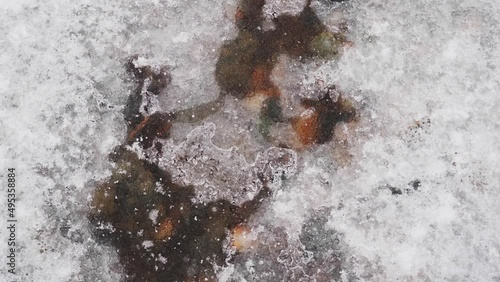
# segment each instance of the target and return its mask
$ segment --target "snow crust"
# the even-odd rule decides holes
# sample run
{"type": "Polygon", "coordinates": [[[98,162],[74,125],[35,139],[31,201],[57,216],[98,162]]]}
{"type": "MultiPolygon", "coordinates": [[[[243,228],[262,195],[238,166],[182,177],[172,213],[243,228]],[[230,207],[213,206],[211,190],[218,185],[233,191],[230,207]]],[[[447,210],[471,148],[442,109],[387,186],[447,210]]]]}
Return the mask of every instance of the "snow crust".
{"type": "MultiPolygon", "coordinates": [[[[17,198],[18,242],[17,281],[118,281],[122,275],[115,251],[96,243],[90,233],[87,220],[88,200],[97,183],[110,174],[110,163],[107,157],[114,147],[123,142],[126,129],[121,112],[132,87],[126,80],[124,64],[131,55],[138,54],[146,61],[170,66],[173,78],[169,97],[173,100],[164,102],[172,107],[189,106],[218,96],[218,88],[212,76],[218,49],[224,40],[236,33],[231,19],[236,5],[235,1],[148,1],[144,2],[122,1],[45,1],[28,0],[0,4],[0,29],[3,35],[0,41],[0,126],[0,174],[3,182],[8,167],[17,168],[17,198]]],[[[6,255],[0,258],[0,281],[10,281],[12,277],[7,272],[6,255]]],[[[1,219],[6,219],[6,200],[0,203],[1,219]]],[[[0,232],[0,241],[7,242],[7,232],[0,232]]]]}
{"type": "MultiPolygon", "coordinates": [[[[277,254],[269,252],[270,263],[249,259],[235,262],[222,272],[220,280],[243,278],[252,271],[265,275],[282,268],[284,274],[300,276],[293,267],[309,252],[303,224],[320,214],[324,223],[322,234],[335,234],[317,241],[336,240],[330,253],[342,252],[342,274],[339,281],[495,281],[500,279],[500,102],[499,70],[500,66],[500,2],[493,0],[409,1],[351,0],[345,10],[352,46],[336,61],[303,65],[283,59],[284,87],[302,89],[322,83],[337,85],[347,97],[355,101],[361,116],[354,129],[344,127],[351,160],[343,166],[325,148],[328,144],[302,152],[297,175],[285,181],[264,209],[249,224],[261,231],[262,248],[281,242],[289,246],[277,254]]],[[[123,276],[114,250],[98,244],[92,239],[86,217],[88,200],[95,185],[110,174],[109,151],[124,140],[125,128],[121,111],[131,88],[126,82],[123,64],[128,56],[140,54],[142,63],[171,66],[172,81],[167,98],[160,102],[163,109],[184,108],[215,99],[219,92],[213,76],[218,47],[236,34],[233,22],[237,1],[154,1],[137,3],[129,1],[28,1],[4,3],[0,6],[0,29],[4,35],[0,40],[0,174],[2,180],[9,166],[17,170],[18,281],[117,281],[123,276]]],[[[338,21],[327,21],[334,8],[317,2],[314,7],[333,31],[338,21]]],[[[0,281],[8,281],[6,257],[0,257],[0,281]]],[[[0,201],[0,217],[6,219],[6,201],[0,201]]],[[[7,233],[1,232],[0,241],[6,243],[7,233]]],[[[335,263],[325,259],[324,265],[335,263]]]]}
{"type": "Polygon", "coordinates": [[[286,90],[291,91],[296,95],[304,89],[314,89],[318,82],[338,85],[346,95],[359,103],[362,115],[353,136],[348,139],[352,159],[349,166],[337,167],[326,158],[313,153],[304,160],[304,169],[284,191],[277,194],[264,223],[286,229],[290,237],[297,239],[301,233],[302,221],[307,219],[311,211],[324,207],[332,207],[327,226],[343,235],[342,244],[348,245],[347,276],[354,275],[356,280],[379,281],[413,280],[420,281],[497,281],[500,277],[499,237],[500,221],[498,217],[500,190],[499,166],[500,158],[498,107],[500,102],[498,78],[499,54],[498,11],[499,3],[491,1],[450,1],[438,4],[425,1],[400,2],[382,1],[351,1],[351,7],[347,8],[353,46],[347,49],[339,61],[322,64],[301,64],[284,60],[286,90]],[[389,187],[396,187],[403,192],[393,196],[389,187]],[[417,191],[412,186],[415,180],[421,181],[417,191]]]}

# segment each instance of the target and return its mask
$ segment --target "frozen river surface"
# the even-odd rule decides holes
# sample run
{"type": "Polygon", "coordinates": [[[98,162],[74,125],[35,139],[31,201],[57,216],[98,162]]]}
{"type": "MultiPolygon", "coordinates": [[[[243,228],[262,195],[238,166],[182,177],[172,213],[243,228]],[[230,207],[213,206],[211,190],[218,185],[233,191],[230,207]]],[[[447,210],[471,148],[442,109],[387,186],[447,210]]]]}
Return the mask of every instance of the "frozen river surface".
{"type": "MultiPolygon", "coordinates": [[[[338,281],[500,281],[500,51],[500,2],[496,0],[401,1],[387,0],[351,0],[343,4],[328,0],[302,1],[267,0],[262,9],[262,15],[255,30],[245,20],[252,17],[252,9],[234,0],[163,1],[25,0],[0,2],[0,188],[0,220],[4,221],[0,238],[0,281],[142,281],[119,245],[96,237],[96,222],[90,216],[98,187],[110,179],[145,186],[155,184],[155,193],[165,196],[172,187],[194,187],[183,204],[203,215],[203,203],[222,202],[229,213],[242,210],[246,221],[236,226],[226,216],[223,223],[203,226],[220,226],[222,254],[211,262],[211,275],[200,276],[187,266],[184,274],[196,281],[338,281]],[[141,116],[176,111],[179,122],[168,128],[170,139],[144,145],[132,141],[147,123],[125,124],[127,108],[138,84],[124,66],[135,54],[134,67],[152,66],[151,73],[169,72],[162,95],[143,96],[141,116]],[[252,65],[248,89],[237,83],[221,80],[219,62],[230,47],[227,42],[238,42],[238,57],[249,49],[273,53],[275,47],[254,43],[262,39],[279,42],[272,66],[252,65]],[[317,32],[303,51],[299,43],[260,34],[283,34],[304,15],[307,5],[318,19],[317,32]],[[7,182],[9,167],[16,169],[16,249],[15,274],[9,273],[7,182]],[[321,107],[314,103],[321,100],[347,115],[331,129],[333,135],[324,140],[307,129],[321,107]],[[279,94],[288,123],[254,119],[260,113],[264,92],[273,97],[279,94]],[[172,175],[171,188],[156,184],[164,180],[146,173],[135,178],[125,173],[143,171],[145,162],[166,170],[172,175]],[[323,52],[338,40],[343,41],[341,52],[331,57],[323,52]],[[262,191],[269,192],[248,215],[244,204],[263,195],[262,191]],[[124,144],[128,153],[111,162],[113,149],[124,144]],[[255,92],[249,99],[238,95],[219,96],[223,91],[255,92]],[[346,39],[327,37],[342,32],[346,39]],[[327,88],[332,99],[323,100],[327,88]],[[344,118],[355,110],[356,118],[344,118]]],[[[190,255],[161,254],[161,245],[178,232],[172,215],[158,207],[146,205],[147,210],[123,212],[132,219],[155,227],[150,240],[147,228],[135,230],[131,254],[151,254],[163,273],[159,281],[169,281],[168,270],[160,268],[174,258],[190,261],[190,255]]],[[[97,227],[111,232],[130,228],[124,223],[97,227]]],[[[190,243],[198,255],[205,239],[200,234],[200,244],[190,243]]],[[[155,276],[148,272],[144,279],[155,282],[155,276]]],[[[197,267],[205,267],[204,262],[192,262],[197,267]]],[[[228,68],[225,78],[235,69],[228,68]]],[[[155,80],[148,76],[145,84],[155,80]]],[[[189,220],[198,221],[192,213],[189,220]]]]}

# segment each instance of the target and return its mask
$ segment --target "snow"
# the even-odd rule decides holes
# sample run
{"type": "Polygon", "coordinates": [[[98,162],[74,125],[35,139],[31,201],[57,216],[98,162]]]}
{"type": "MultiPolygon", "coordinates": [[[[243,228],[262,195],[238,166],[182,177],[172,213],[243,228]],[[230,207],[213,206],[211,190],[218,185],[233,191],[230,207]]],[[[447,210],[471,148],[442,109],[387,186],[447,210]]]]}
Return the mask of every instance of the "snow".
{"type": "MultiPolygon", "coordinates": [[[[328,185],[293,184],[287,194],[277,198],[273,206],[276,211],[268,220],[280,225],[290,210],[295,210],[294,216],[308,207],[339,206],[339,210],[332,211],[329,226],[345,235],[347,245],[355,251],[351,254],[358,262],[351,266],[359,277],[368,277],[372,281],[392,281],[400,279],[465,281],[470,280],[492,281],[499,278],[499,259],[487,250],[499,248],[499,220],[494,214],[498,213],[499,185],[498,168],[500,153],[498,127],[499,84],[495,80],[499,58],[493,51],[499,44],[496,13],[499,7],[496,3],[471,1],[449,2],[440,4],[417,1],[403,4],[372,1],[364,3],[352,1],[349,15],[354,46],[345,51],[339,62],[326,63],[309,71],[309,76],[334,84],[363,106],[362,117],[350,150],[353,155],[352,166],[331,171],[327,168],[305,171],[296,178],[330,176],[331,187],[327,196],[324,191],[328,185]],[[418,191],[395,197],[381,187],[388,185],[404,188],[416,178],[423,182],[418,191]],[[428,119],[431,123],[427,128],[415,128],[415,122],[428,119]],[[311,204],[303,204],[310,199],[311,204]]],[[[298,232],[298,225],[290,228],[298,232]]]]}
{"type": "Polygon", "coordinates": [[[145,240],[142,245],[145,249],[148,249],[154,246],[154,243],[153,242],[149,240],[145,240]]]}
{"type": "Polygon", "coordinates": [[[290,1],[282,0],[273,0],[269,1],[266,1],[265,6],[264,4],[263,11],[264,17],[270,20],[284,14],[291,15],[298,15],[302,11],[306,4],[307,0],[294,0],[290,1]]]}
{"type": "MultiPolygon", "coordinates": [[[[349,25],[349,39],[353,42],[336,61],[303,63],[282,56],[272,79],[289,99],[322,85],[337,85],[346,97],[356,102],[360,117],[347,139],[350,161],[342,166],[329,150],[338,144],[327,144],[298,152],[296,169],[248,224],[259,229],[262,244],[251,255],[275,243],[289,242],[283,252],[289,259],[259,264],[259,259],[238,261],[221,271],[221,280],[245,276],[250,270],[261,276],[281,269],[277,264],[287,264],[291,272],[305,266],[302,235],[305,222],[321,214],[326,222],[323,232],[339,234],[338,248],[342,253],[342,278],[363,281],[495,281],[500,279],[500,217],[500,85],[498,81],[500,65],[500,3],[495,0],[452,0],[438,3],[422,0],[409,1],[351,0],[341,8],[342,14],[322,1],[313,1],[313,7],[331,31],[337,30],[341,16],[349,25]],[[421,184],[416,190],[409,184],[417,179],[421,184]],[[398,188],[402,194],[393,194],[388,187],[398,188]]],[[[165,111],[186,108],[216,99],[219,91],[213,75],[219,46],[236,35],[233,19],[237,1],[154,1],[137,3],[132,1],[81,1],[27,0],[1,4],[0,9],[1,50],[0,59],[0,177],[4,183],[7,167],[15,167],[17,173],[18,281],[118,281],[123,275],[114,249],[94,241],[86,218],[89,196],[97,183],[108,176],[112,167],[106,156],[123,141],[126,129],[121,112],[132,87],[126,79],[124,63],[131,55],[140,54],[142,64],[168,65],[173,78],[166,97],[157,106],[165,111]]],[[[267,13],[298,13],[303,2],[272,1],[266,4],[267,13]]],[[[207,149],[225,157],[229,149],[221,145],[228,137],[216,137],[204,141],[207,149]]],[[[193,134],[207,126],[195,124],[182,129],[172,148],[180,150],[188,131],[193,134]]],[[[6,257],[1,253],[0,281],[12,280],[6,271],[6,257]]],[[[221,197],[237,201],[247,199],[237,190],[221,197]]],[[[244,167],[251,164],[247,155],[241,152],[235,160],[244,167]]],[[[6,201],[2,200],[0,218],[6,219],[6,201]]],[[[237,115],[241,109],[235,108],[223,114],[237,115]]],[[[7,233],[1,232],[0,241],[6,243],[7,233]]],[[[154,222],[157,215],[152,211],[149,218],[154,222]]],[[[227,124],[215,124],[218,131],[227,124]]],[[[144,248],[153,246],[145,240],[144,248]]],[[[323,265],[333,264],[326,259],[323,265]]]]}
{"type": "MultiPolygon", "coordinates": [[[[214,69],[217,48],[236,31],[225,14],[236,3],[217,2],[193,4],[185,3],[136,3],[125,1],[110,3],[103,1],[25,1],[12,4],[2,3],[0,10],[0,29],[4,35],[0,41],[2,52],[0,56],[0,102],[1,132],[0,136],[1,174],[3,181],[7,167],[15,167],[17,172],[18,197],[17,218],[19,223],[17,233],[19,247],[17,273],[18,281],[117,281],[122,275],[114,249],[97,244],[92,238],[86,218],[89,196],[96,183],[110,174],[110,164],[107,157],[112,148],[123,141],[125,126],[121,112],[132,87],[125,80],[125,59],[135,53],[172,67],[173,83],[171,93],[193,93],[192,97],[183,95],[184,102],[194,104],[219,94],[210,69],[214,69]],[[182,30],[189,34],[189,40],[174,47],[171,39],[182,30]],[[63,236],[61,229],[66,223],[77,229],[63,236]],[[186,75],[182,73],[201,65],[200,71],[186,75]]],[[[6,268],[6,257],[2,255],[0,281],[10,281],[6,268]]],[[[2,218],[6,218],[6,200],[0,204],[2,218]]],[[[6,242],[6,232],[1,232],[0,240],[6,242]]]]}
{"type": "Polygon", "coordinates": [[[149,214],[149,219],[154,223],[152,224],[157,224],[157,220],[159,211],[160,210],[155,209],[151,210],[149,214]]]}

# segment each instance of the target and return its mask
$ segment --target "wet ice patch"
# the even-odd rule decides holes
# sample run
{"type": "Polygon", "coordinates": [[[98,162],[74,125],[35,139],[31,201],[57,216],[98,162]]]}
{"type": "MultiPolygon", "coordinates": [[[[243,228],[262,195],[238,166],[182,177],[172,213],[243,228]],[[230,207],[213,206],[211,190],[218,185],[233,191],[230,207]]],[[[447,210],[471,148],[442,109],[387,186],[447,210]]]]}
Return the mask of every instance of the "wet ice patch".
{"type": "Polygon", "coordinates": [[[171,140],[159,141],[163,145],[160,154],[154,149],[149,150],[147,154],[150,161],[158,164],[163,169],[171,173],[174,182],[183,186],[194,185],[196,201],[207,202],[223,199],[228,200],[237,205],[241,205],[242,203],[251,199],[259,192],[262,186],[261,178],[270,180],[272,187],[279,187],[283,179],[289,177],[294,174],[297,168],[297,156],[293,150],[277,148],[272,147],[258,154],[254,163],[248,163],[243,155],[239,153],[236,147],[225,149],[220,148],[211,143],[215,133],[215,124],[208,123],[195,129],[187,135],[186,140],[179,145],[175,145],[171,140]]]}

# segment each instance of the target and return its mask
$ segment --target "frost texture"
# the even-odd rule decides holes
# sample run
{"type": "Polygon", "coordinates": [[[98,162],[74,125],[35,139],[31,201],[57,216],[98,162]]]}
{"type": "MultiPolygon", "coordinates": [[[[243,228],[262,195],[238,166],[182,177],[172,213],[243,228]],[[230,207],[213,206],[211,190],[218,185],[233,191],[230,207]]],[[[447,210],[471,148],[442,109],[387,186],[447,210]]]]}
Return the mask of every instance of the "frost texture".
{"type": "MultiPolygon", "coordinates": [[[[286,105],[283,110],[285,116],[291,117],[299,115],[304,109],[301,103],[302,100],[307,99],[319,99],[325,96],[328,88],[333,84],[327,85],[332,82],[331,77],[326,77],[322,75],[310,75],[322,65],[322,62],[315,61],[303,63],[298,60],[295,60],[286,55],[282,55],[278,58],[278,62],[271,75],[271,79],[280,90],[283,96],[283,104],[286,105]]],[[[336,94],[332,92],[331,95],[336,94]]]]}
{"type": "MultiPolygon", "coordinates": [[[[212,76],[219,46],[236,33],[232,20],[237,1],[209,1],[194,3],[183,1],[151,1],[136,3],[132,1],[52,1],[24,0],[0,4],[0,30],[3,36],[0,40],[0,165],[0,178],[4,179],[6,167],[15,167],[18,173],[17,218],[20,223],[17,233],[19,247],[17,275],[15,279],[7,273],[6,256],[0,258],[0,281],[119,281],[122,275],[114,249],[96,243],[91,235],[86,217],[89,197],[96,183],[110,175],[110,164],[107,157],[114,147],[122,142],[126,129],[121,112],[131,89],[125,80],[125,60],[135,53],[154,63],[171,66],[173,77],[170,107],[187,107],[218,96],[218,88],[212,76]]],[[[6,202],[1,194],[0,209],[6,211],[6,202]]],[[[7,242],[7,232],[0,232],[0,241],[7,242]]]]}
{"type": "MultiPolygon", "coordinates": [[[[273,195],[272,201],[252,224],[269,226],[261,243],[271,246],[277,241],[295,243],[290,249],[301,250],[300,234],[312,211],[322,206],[332,207],[326,226],[342,235],[350,281],[498,281],[500,277],[500,133],[500,87],[496,81],[500,71],[500,2],[495,0],[408,1],[350,0],[347,18],[353,45],[336,61],[303,69],[311,77],[338,85],[342,92],[361,104],[360,121],[348,141],[352,158],[350,166],[339,167],[323,149],[305,151],[298,165],[300,172],[273,195]],[[418,179],[422,184],[417,190],[407,190],[408,184],[418,179]],[[430,125],[414,131],[416,122],[428,120],[430,125]],[[387,187],[396,187],[403,193],[395,195],[387,187]]],[[[3,2],[0,8],[1,49],[0,60],[0,170],[2,174],[9,165],[19,170],[18,219],[22,224],[17,234],[19,239],[19,281],[118,281],[121,276],[114,250],[94,244],[85,219],[87,198],[98,181],[110,175],[107,157],[114,146],[121,143],[125,130],[121,113],[129,89],[124,82],[123,59],[133,54],[141,54],[148,64],[172,66],[172,100],[162,102],[165,108],[187,107],[218,96],[212,73],[217,55],[217,48],[237,34],[232,23],[236,1],[156,1],[135,3],[128,1],[24,1],[3,2]]],[[[271,275],[275,269],[246,261],[233,267],[233,276],[238,277],[242,266],[259,272],[260,276],[271,275]]],[[[332,10],[315,6],[328,1],[313,1],[313,7],[332,31],[336,28],[328,22],[332,10]]],[[[6,273],[6,261],[3,255],[0,259],[0,281],[12,280],[6,273]]],[[[1,200],[0,210],[6,211],[6,201],[1,200]]],[[[6,242],[6,232],[1,232],[0,241],[6,242]]]]}
{"type": "Polygon", "coordinates": [[[297,170],[297,154],[292,150],[272,147],[257,155],[255,162],[251,164],[247,163],[243,155],[238,152],[236,147],[225,149],[219,148],[212,143],[212,139],[215,134],[215,124],[208,123],[195,129],[187,135],[186,141],[177,146],[168,141],[162,141],[163,147],[160,158],[156,157],[158,153],[153,149],[149,154],[149,160],[157,162],[160,167],[171,173],[174,182],[184,186],[191,185],[195,186],[196,201],[207,202],[223,199],[228,200],[237,205],[252,199],[262,189],[262,184],[259,178],[270,179],[274,187],[281,187],[281,179],[292,176],[297,170]]]}
{"type": "Polygon", "coordinates": [[[500,194],[500,163],[499,85],[490,79],[498,75],[500,60],[497,50],[500,46],[499,21],[499,3],[494,1],[454,1],[438,4],[420,0],[404,4],[384,1],[350,1],[347,18],[350,25],[350,38],[354,43],[337,62],[308,66],[302,82],[305,86],[315,79],[337,85],[349,97],[359,102],[362,108],[360,121],[349,140],[349,150],[352,155],[351,165],[341,168],[330,166],[327,158],[310,155],[304,159],[306,169],[298,173],[297,180],[276,196],[267,221],[286,229],[288,234],[300,234],[301,222],[307,219],[308,207],[333,206],[328,225],[344,236],[351,253],[348,258],[350,271],[357,280],[380,281],[412,280],[421,281],[468,281],[472,280],[495,281],[500,278],[500,221],[498,217],[500,194]],[[413,184],[417,179],[422,184],[414,189],[413,184]]]}

